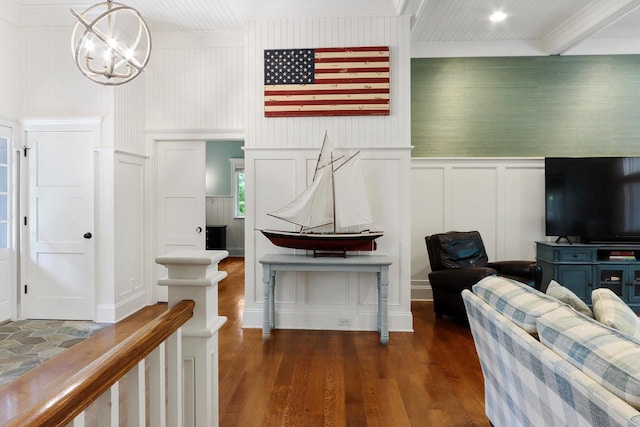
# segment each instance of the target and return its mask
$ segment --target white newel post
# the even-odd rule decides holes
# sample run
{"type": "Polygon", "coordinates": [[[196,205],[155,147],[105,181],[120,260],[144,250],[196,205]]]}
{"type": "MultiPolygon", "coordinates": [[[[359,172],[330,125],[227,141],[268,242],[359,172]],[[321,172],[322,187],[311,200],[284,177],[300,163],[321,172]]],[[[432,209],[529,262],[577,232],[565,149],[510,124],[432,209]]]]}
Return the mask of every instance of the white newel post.
{"type": "MultiPolygon", "coordinates": [[[[156,258],[156,263],[166,266],[168,270],[168,277],[158,281],[158,285],[168,286],[168,303],[170,308],[181,300],[194,300],[195,304],[193,316],[181,329],[182,367],[176,367],[174,380],[169,379],[167,415],[169,419],[168,425],[182,426],[209,427],[219,425],[218,366],[218,331],[227,319],[223,316],[218,316],[218,283],[228,275],[225,271],[218,271],[218,263],[229,255],[227,251],[184,250],[169,253],[156,258]],[[176,383],[174,388],[171,383],[176,383]]],[[[170,354],[168,363],[170,373],[173,365],[170,354]]]]}

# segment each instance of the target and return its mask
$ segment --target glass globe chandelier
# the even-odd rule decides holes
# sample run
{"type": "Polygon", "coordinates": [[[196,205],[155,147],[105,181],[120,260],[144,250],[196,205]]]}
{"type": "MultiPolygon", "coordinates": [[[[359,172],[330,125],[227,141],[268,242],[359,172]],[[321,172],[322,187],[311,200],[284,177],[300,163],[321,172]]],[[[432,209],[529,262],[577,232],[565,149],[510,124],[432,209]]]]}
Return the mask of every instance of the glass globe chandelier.
{"type": "Polygon", "coordinates": [[[76,65],[84,76],[97,83],[109,86],[119,85],[132,80],[140,74],[148,63],[151,51],[151,39],[149,30],[147,25],[137,10],[126,5],[109,0],[106,2],[98,3],[79,13],[71,9],[71,13],[77,20],[72,32],[71,43],[72,52],[76,65]]]}

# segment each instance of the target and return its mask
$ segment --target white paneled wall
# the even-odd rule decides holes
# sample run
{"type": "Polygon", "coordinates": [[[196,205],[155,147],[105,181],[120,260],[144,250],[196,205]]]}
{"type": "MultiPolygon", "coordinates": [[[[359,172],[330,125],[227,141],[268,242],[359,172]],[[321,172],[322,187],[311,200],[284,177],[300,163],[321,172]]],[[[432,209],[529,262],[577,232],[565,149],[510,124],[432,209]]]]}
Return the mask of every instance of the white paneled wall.
{"type": "Polygon", "coordinates": [[[29,117],[68,117],[99,116],[112,121],[113,113],[113,87],[105,87],[92,82],[81,74],[74,63],[70,47],[71,27],[30,27],[25,30],[25,49],[26,54],[25,78],[28,83],[24,89],[25,110],[29,117]]]}
{"type": "Polygon", "coordinates": [[[411,216],[412,227],[411,238],[411,274],[413,299],[431,299],[431,291],[427,276],[430,270],[424,236],[454,230],[460,231],[477,230],[481,233],[490,261],[513,259],[535,260],[535,240],[546,240],[544,226],[544,160],[536,158],[519,159],[499,158],[413,158],[411,164],[412,195],[411,216]]]}
{"type": "Polygon", "coordinates": [[[246,146],[250,147],[315,148],[318,144],[318,135],[323,135],[325,130],[329,128],[332,138],[350,147],[394,147],[410,145],[410,70],[409,17],[344,17],[340,18],[321,18],[266,20],[250,21],[248,25],[248,42],[247,69],[252,71],[247,84],[249,113],[246,146]],[[290,118],[265,119],[263,112],[263,50],[268,49],[369,46],[390,46],[391,87],[390,100],[391,115],[387,117],[369,117],[365,116],[290,118]]]}
{"type": "Polygon", "coordinates": [[[116,230],[115,237],[115,290],[117,319],[120,319],[143,307],[146,302],[146,284],[144,279],[145,251],[145,158],[127,153],[115,152],[115,188],[114,201],[116,230]]]}
{"type": "MultiPolygon", "coordinates": [[[[312,179],[318,150],[297,150],[276,149],[266,151],[258,150],[260,156],[254,156],[257,150],[247,150],[244,165],[252,164],[252,173],[247,169],[247,182],[253,182],[254,189],[246,200],[255,218],[255,227],[247,227],[247,251],[245,266],[245,311],[243,320],[245,327],[261,327],[263,293],[262,270],[257,261],[265,253],[291,253],[291,250],[274,246],[257,229],[296,229],[294,227],[266,214],[291,200],[306,187],[306,183],[312,179]],[[255,255],[250,256],[248,247],[252,247],[255,255]],[[256,259],[255,263],[248,261],[249,257],[256,259]],[[261,179],[252,178],[253,173],[261,179]],[[248,278],[250,269],[254,272],[248,278]]],[[[281,273],[276,290],[277,317],[276,322],[279,328],[306,329],[337,329],[376,330],[376,280],[373,274],[321,273],[281,273]],[[339,327],[338,318],[348,318],[352,322],[350,327],[339,327]]],[[[367,193],[376,225],[374,229],[384,229],[384,236],[378,239],[377,253],[392,256],[393,262],[390,268],[389,313],[390,330],[403,331],[413,330],[410,310],[410,293],[407,268],[403,268],[403,261],[408,258],[408,240],[403,238],[409,225],[408,210],[401,209],[409,197],[407,178],[410,166],[407,149],[395,149],[379,150],[371,148],[362,150],[360,154],[367,187],[367,193]]]]}
{"type": "Polygon", "coordinates": [[[244,256],[245,220],[243,219],[234,218],[235,210],[234,200],[233,196],[207,196],[206,201],[206,223],[208,226],[217,225],[226,225],[226,249],[231,256],[244,256]]]}
{"type": "MultiPolygon", "coordinates": [[[[15,119],[20,112],[19,95],[24,87],[24,77],[21,71],[25,53],[21,47],[20,38],[20,34],[16,27],[1,18],[0,19],[0,58],[3,58],[4,63],[0,72],[0,117],[15,119]]],[[[7,3],[3,1],[0,5],[0,17],[5,16],[11,16],[12,11],[7,3]]]]}
{"type": "Polygon", "coordinates": [[[174,49],[174,48],[155,47],[146,74],[146,128],[153,130],[243,130],[246,111],[244,84],[244,52],[241,46],[218,46],[174,49]]]}
{"type": "Polygon", "coordinates": [[[145,113],[145,73],[130,82],[117,87],[114,94],[114,112],[115,116],[114,137],[114,147],[125,152],[140,154],[145,153],[144,127],[145,113]]]}

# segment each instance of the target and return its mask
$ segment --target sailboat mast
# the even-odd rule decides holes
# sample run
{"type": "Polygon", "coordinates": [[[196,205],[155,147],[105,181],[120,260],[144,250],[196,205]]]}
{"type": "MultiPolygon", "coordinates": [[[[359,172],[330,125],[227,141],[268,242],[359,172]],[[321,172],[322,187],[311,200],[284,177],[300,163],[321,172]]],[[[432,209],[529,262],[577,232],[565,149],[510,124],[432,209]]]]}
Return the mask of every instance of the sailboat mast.
{"type": "Polygon", "coordinates": [[[333,217],[333,232],[336,233],[336,206],[335,187],[334,172],[333,153],[331,153],[331,181],[332,189],[331,193],[332,197],[333,217]]]}
{"type": "Polygon", "coordinates": [[[325,129],[325,134],[324,136],[322,145],[319,153],[318,158],[315,169],[314,174],[312,181],[315,180],[317,172],[318,171],[321,158],[324,151],[324,147],[327,139],[327,135],[328,131],[326,130],[325,129]]]}

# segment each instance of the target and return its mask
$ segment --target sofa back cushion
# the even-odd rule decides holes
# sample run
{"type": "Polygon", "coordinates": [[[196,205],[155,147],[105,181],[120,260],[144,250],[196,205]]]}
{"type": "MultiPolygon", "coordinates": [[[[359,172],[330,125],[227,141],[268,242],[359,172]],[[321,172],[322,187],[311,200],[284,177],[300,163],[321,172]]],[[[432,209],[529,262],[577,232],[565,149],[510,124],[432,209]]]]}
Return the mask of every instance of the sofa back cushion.
{"type": "Polygon", "coordinates": [[[596,320],[608,326],[639,339],[640,339],[640,320],[629,306],[609,288],[600,288],[592,291],[592,297],[593,309],[596,320]]]}
{"type": "Polygon", "coordinates": [[[564,306],[543,314],[537,320],[538,336],[541,342],[582,371],[605,388],[628,403],[636,409],[640,409],[640,342],[618,331],[580,314],[569,307],[564,306]]]}
{"type": "Polygon", "coordinates": [[[522,283],[500,276],[487,276],[472,287],[473,292],[501,313],[530,334],[537,333],[536,322],[537,317],[562,305],[560,302],[522,283]]]}

